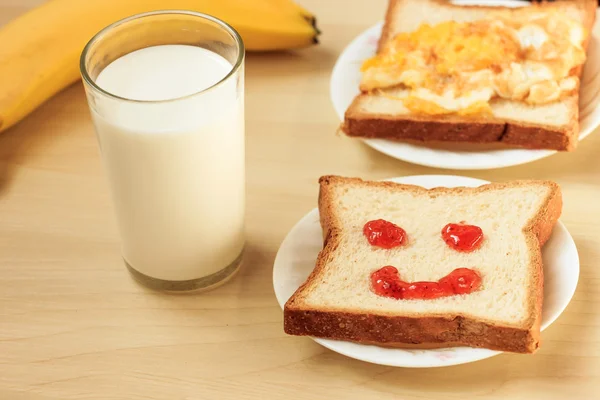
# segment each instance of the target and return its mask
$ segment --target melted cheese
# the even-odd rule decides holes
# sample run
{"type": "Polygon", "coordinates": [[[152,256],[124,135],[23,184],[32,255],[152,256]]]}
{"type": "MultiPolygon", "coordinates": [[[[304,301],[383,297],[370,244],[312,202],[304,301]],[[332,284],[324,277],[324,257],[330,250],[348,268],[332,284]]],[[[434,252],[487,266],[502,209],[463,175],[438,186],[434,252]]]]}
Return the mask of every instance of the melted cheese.
{"type": "Polygon", "coordinates": [[[514,14],[505,14],[504,18],[466,22],[449,21],[434,25],[423,24],[414,32],[400,33],[390,41],[380,54],[366,61],[362,68],[361,90],[368,91],[398,86],[409,89],[409,95],[402,100],[411,111],[431,114],[488,112],[490,100],[497,97],[537,104],[542,104],[558,100],[563,94],[572,92],[579,84],[578,78],[570,75],[573,67],[583,64],[586,55],[583,49],[584,30],[580,24],[557,13],[535,13],[525,9],[514,14]]]}

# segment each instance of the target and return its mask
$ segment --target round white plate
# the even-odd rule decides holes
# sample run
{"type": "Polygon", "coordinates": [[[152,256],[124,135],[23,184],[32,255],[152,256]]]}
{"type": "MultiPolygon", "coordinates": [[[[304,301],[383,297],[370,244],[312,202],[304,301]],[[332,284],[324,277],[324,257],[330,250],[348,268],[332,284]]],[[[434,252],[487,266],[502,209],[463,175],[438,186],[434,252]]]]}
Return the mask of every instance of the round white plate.
{"type": "MultiPolygon", "coordinates": [[[[557,152],[552,150],[533,150],[521,149],[485,148],[458,144],[433,145],[405,143],[380,139],[364,139],[366,144],[383,153],[395,158],[416,164],[432,167],[454,169],[487,169],[511,166],[527,163],[552,155],[557,152]]],[[[345,111],[359,92],[359,84],[361,77],[360,67],[363,61],[375,54],[383,23],[379,23],[361,34],[347,46],[338,59],[332,73],[330,84],[330,94],[335,109],[340,119],[343,120],[345,111]]],[[[588,58],[583,72],[580,96],[580,140],[591,134],[600,123],[600,19],[597,19],[593,29],[592,37],[588,49],[588,58]]],[[[469,4],[519,6],[528,5],[526,2],[510,0],[492,1],[480,0],[478,1],[453,1],[458,4],[469,4]]]]}
{"type": "MultiPolygon", "coordinates": [[[[282,243],[275,260],[273,275],[274,288],[277,299],[282,308],[295,291],[306,279],[314,267],[317,256],[322,247],[322,233],[319,221],[318,209],[314,209],[300,220],[289,233],[282,243]]],[[[572,238],[563,224],[559,221],[553,231],[551,237],[543,248],[544,278],[544,298],[541,330],[547,328],[563,311],[570,301],[575,291],[579,275],[579,262],[577,250],[572,238]]],[[[329,349],[352,358],[383,365],[405,367],[438,367],[456,365],[481,360],[501,353],[497,351],[464,347],[425,350],[417,349],[393,349],[341,341],[313,338],[316,342],[329,349]]],[[[477,179],[446,175],[424,175],[389,179],[394,182],[418,185],[426,188],[466,186],[475,187],[489,182],[477,179]]]]}

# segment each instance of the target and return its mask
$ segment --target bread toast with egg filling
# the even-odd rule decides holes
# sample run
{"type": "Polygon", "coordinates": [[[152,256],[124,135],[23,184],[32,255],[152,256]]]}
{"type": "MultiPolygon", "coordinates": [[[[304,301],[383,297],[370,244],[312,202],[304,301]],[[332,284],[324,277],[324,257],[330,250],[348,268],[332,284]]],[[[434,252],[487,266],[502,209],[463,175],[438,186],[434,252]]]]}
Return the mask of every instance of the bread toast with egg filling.
{"type": "Polygon", "coordinates": [[[390,0],[379,45],[374,68],[366,66],[360,92],[347,110],[341,130],[351,137],[376,138],[404,141],[435,142],[498,143],[512,147],[570,151],[576,148],[579,132],[579,82],[597,6],[595,0],[563,0],[535,4],[517,8],[455,5],[443,0],[390,0]],[[507,24],[521,22],[506,36],[494,41],[494,36],[487,31],[475,41],[471,32],[461,42],[457,34],[446,34],[448,46],[419,58],[413,56],[434,50],[423,45],[415,50],[415,42],[439,41],[445,32],[476,26],[479,22],[484,28],[498,23],[498,38],[509,30],[501,30],[503,21],[507,24]],[[474,71],[457,71],[451,69],[468,66],[470,60],[487,62],[487,66],[484,84],[470,82],[473,88],[465,90],[461,101],[454,97],[455,91],[439,86],[440,78],[447,78],[446,73],[472,78],[474,71]],[[569,44],[561,43],[557,21],[569,21],[569,44]],[[494,50],[494,44],[505,44],[513,36],[519,46],[511,53],[501,54],[505,49],[494,50]],[[428,88],[424,71],[435,71],[438,87],[428,88]],[[481,48],[488,48],[490,53],[499,55],[497,60],[484,60],[481,48]],[[565,54],[574,54],[572,59],[553,69],[565,54]],[[446,62],[460,60],[461,56],[468,64],[452,65],[446,62]],[[411,61],[413,65],[406,75],[401,75],[409,67],[397,65],[411,61]],[[404,54],[399,62],[389,55],[404,54]],[[466,51],[474,43],[482,47],[466,51]],[[483,101],[469,100],[470,95],[473,99],[483,96],[483,101]],[[566,51],[559,47],[574,44],[566,51]],[[514,61],[503,62],[513,55],[514,61]],[[504,87],[513,88],[509,94],[504,87]],[[400,81],[393,74],[403,77],[400,81]],[[403,54],[396,46],[402,46],[403,54]],[[455,50],[448,53],[450,46],[455,50]]]}
{"type": "Polygon", "coordinates": [[[539,347],[543,286],[541,246],[548,240],[561,212],[562,200],[560,188],[556,183],[548,181],[518,181],[488,184],[474,188],[461,187],[425,189],[421,187],[387,182],[373,182],[335,176],[325,176],[320,179],[319,208],[324,244],[311,275],[284,305],[284,331],[292,335],[304,335],[392,347],[411,347],[422,348],[467,346],[521,353],[532,353],[539,347]],[[385,266],[397,267],[399,277],[408,282],[432,283],[458,268],[471,268],[480,275],[480,286],[471,292],[435,298],[395,298],[376,293],[371,274],[385,266]],[[455,250],[442,237],[443,226],[457,222],[474,225],[481,229],[482,239],[478,247],[469,252],[455,250]],[[387,249],[372,245],[365,233],[367,222],[381,219],[391,222],[404,230],[405,238],[403,244],[387,249]]]}

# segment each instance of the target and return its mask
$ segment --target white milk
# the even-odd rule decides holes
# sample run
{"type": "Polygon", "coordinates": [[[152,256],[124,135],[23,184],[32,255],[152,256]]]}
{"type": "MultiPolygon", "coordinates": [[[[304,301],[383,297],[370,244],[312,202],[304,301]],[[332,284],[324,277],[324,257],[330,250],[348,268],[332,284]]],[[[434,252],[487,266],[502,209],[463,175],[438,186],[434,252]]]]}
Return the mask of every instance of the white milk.
{"type": "Polygon", "coordinates": [[[173,281],[201,278],[221,270],[231,264],[241,253],[244,243],[244,137],[243,70],[239,70],[239,77],[225,81],[201,94],[190,96],[219,82],[232,70],[232,65],[222,57],[205,49],[184,45],[161,45],[132,52],[111,63],[101,72],[96,81],[97,85],[112,94],[129,99],[142,100],[177,100],[166,102],[151,103],[120,101],[104,95],[90,103],[102,154],[108,173],[122,239],[124,259],[137,271],[154,278],[173,281]]]}

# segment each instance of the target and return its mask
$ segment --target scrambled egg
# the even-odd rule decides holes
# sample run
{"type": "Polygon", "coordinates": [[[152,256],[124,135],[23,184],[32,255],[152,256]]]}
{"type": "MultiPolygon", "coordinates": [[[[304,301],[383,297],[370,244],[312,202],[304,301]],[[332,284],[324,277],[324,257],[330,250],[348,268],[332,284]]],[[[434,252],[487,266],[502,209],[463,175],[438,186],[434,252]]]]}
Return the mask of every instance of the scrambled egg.
{"type": "Polygon", "coordinates": [[[580,81],[573,71],[585,62],[585,52],[583,48],[584,30],[581,24],[557,13],[536,12],[523,9],[494,19],[465,22],[448,21],[432,26],[423,23],[415,32],[397,34],[379,54],[363,63],[362,71],[361,90],[369,92],[394,87],[407,88],[406,93],[399,98],[409,110],[419,113],[432,114],[469,114],[490,112],[490,99],[501,98],[535,104],[543,104],[559,100],[563,96],[577,90],[580,81]]]}

